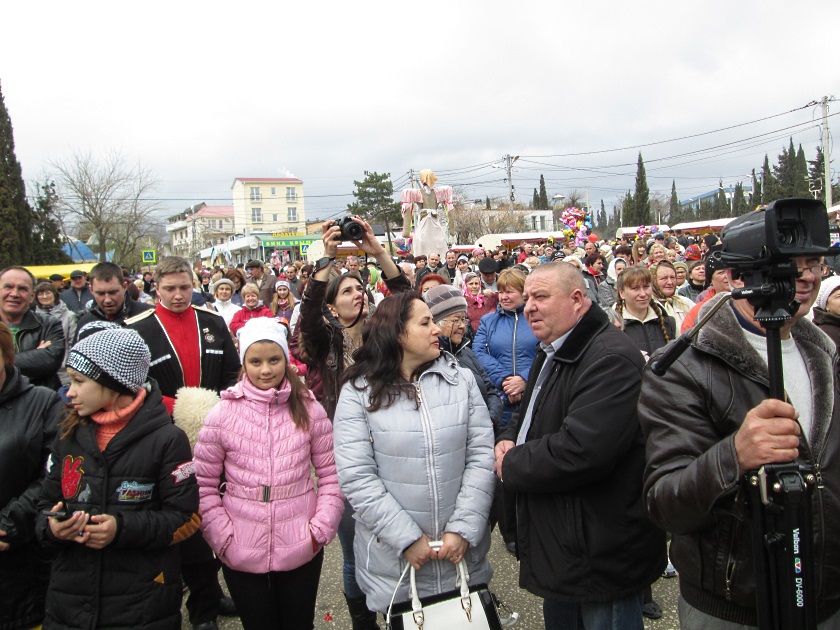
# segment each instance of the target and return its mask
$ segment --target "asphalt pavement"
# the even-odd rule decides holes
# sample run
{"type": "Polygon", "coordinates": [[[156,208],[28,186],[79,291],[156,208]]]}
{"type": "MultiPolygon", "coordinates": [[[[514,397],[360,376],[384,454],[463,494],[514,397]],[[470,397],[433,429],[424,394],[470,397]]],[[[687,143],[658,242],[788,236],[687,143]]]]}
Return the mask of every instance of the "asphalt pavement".
{"type": "MultiPolygon", "coordinates": [[[[522,630],[536,630],[542,628],[542,600],[518,587],[518,562],[505,548],[498,530],[494,530],[490,558],[495,574],[490,586],[496,595],[520,615],[520,621],[513,627],[522,630]]],[[[319,630],[353,630],[342,593],[342,553],[337,537],[327,548],[320,581],[314,627],[319,630]]],[[[660,620],[645,620],[645,629],[650,630],[679,630],[677,611],[678,579],[660,579],[653,587],[654,598],[663,609],[664,615],[660,620]]],[[[219,617],[219,627],[223,630],[241,629],[242,625],[238,618],[219,617]]],[[[182,630],[192,630],[187,620],[184,608],[182,630]]],[[[379,626],[384,629],[384,622],[379,626]]]]}

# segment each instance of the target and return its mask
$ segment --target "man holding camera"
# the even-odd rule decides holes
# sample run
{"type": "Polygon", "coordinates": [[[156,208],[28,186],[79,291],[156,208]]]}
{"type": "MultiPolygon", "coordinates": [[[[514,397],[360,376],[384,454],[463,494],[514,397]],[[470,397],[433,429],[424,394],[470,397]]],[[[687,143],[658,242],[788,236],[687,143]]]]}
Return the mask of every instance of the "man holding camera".
{"type": "MultiPolygon", "coordinates": [[[[646,370],[637,412],[648,442],[644,488],[650,519],[673,535],[670,556],[680,576],[679,612],[681,628],[722,630],[756,627],[756,579],[751,537],[755,526],[749,515],[741,482],[745,474],[766,464],[789,462],[800,456],[810,457],[822,480],[813,495],[815,569],[819,628],[840,628],[840,537],[827,529],[840,521],[840,441],[836,433],[840,417],[840,383],[837,352],[828,338],[805,317],[820,290],[820,256],[792,256],[800,275],[794,283],[799,308],[781,329],[784,383],[789,403],[770,398],[766,331],[756,319],[755,308],[743,298],[721,307],[662,378],[646,370]]],[[[727,294],[711,298],[700,311],[701,317],[727,294]]],[[[732,287],[745,286],[736,272],[730,271],[732,287]]]]}

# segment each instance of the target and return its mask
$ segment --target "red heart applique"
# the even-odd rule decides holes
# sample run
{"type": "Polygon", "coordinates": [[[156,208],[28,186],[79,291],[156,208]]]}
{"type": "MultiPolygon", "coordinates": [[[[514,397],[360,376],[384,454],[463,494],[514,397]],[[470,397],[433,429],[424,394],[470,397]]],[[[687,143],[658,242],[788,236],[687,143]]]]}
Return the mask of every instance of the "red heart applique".
{"type": "Polygon", "coordinates": [[[70,455],[66,455],[63,461],[62,476],[62,493],[65,499],[73,499],[79,494],[81,487],[81,483],[84,473],[81,467],[85,458],[81,456],[77,458],[70,455]]]}

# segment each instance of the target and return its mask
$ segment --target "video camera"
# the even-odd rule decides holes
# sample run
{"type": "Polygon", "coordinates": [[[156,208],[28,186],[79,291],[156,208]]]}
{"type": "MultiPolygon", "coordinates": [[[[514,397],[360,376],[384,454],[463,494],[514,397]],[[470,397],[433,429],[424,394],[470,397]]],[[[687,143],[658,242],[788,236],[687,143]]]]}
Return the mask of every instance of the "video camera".
{"type": "Polygon", "coordinates": [[[360,224],[355,222],[352,217],[346,216],[338,220],[333,221],[332,225],[338,226],[341,230],[340,237],[336,240],[343,241],[356,241],[361,240],[364,234],[364,229],[360,224]]]}
{"type": "Polygon", "coordinates": [[[732,290],[733,299],[747,299],[756,309],[756,320],[763,324],[788,320],[799,308],[794,299],[799,271],[793,259],[797,257],[820,257],[829,253],[830,241],[828,219],[824,204],[811,198],[794,198],[774,201],[766,207],[733,220],[722,231],[723,248],[710,256],[710,266],[714,269],[731,268],[734,276],[743,278],[744,287],[732,290]]]}

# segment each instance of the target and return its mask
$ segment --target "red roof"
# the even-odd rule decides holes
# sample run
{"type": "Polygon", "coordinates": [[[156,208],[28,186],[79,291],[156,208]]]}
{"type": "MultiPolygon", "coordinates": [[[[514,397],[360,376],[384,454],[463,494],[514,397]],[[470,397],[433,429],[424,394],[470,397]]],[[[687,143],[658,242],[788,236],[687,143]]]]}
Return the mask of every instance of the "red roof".
{"type": "Polygon", "coordinates": [[[295,178],[252,178],[238,177],[234,179],[234,183],[238,181],[246,183],[294,183],[303,184],[302,180],[295,178]]]}
{"type": "Polygon", "coordinates": [[[196,211],[196,216],[203,217],[234,217],[234,210],[233,206],[206,206],[197,212],[196,211]]]}

